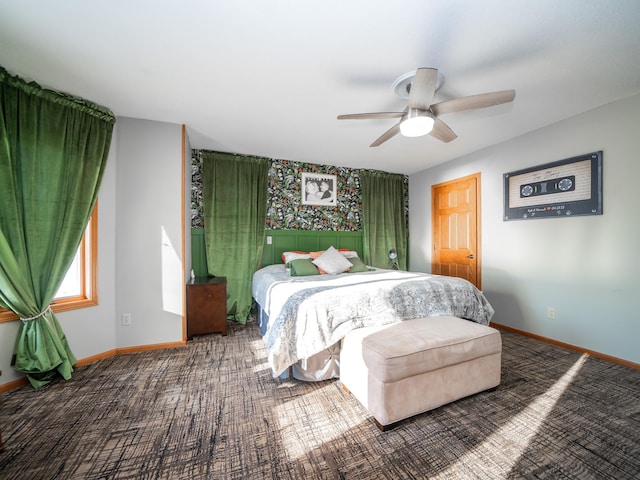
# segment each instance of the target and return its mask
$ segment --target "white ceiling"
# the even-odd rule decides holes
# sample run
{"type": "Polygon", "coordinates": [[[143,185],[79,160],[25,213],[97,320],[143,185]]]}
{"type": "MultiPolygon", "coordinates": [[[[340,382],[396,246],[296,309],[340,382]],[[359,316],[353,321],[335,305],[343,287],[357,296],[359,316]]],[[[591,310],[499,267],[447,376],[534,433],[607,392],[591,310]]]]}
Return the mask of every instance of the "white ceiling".
{"type": "Polygon", "coordinates": [[[299,161],[410,174],[501,142],[608,103],[640,93],[640,0],[330,0],[318,1],[288,0],[58,0],[1,0],[0,5],[0,64],[12,74],[103,104],[119,116],[186,124],[192,147],[299,161]],[[441,117],[459,136],[447,145],[431,137],[407,138],[398,135],[376,149],[368,146],[397,120],[336,120],[337,114],[402,110],[407,103],[392,93],[391,85],[396,78],[419,67],[436,67],[446,78],[434,101],[512,88],[516,90],[515,103],[441,117]]]}

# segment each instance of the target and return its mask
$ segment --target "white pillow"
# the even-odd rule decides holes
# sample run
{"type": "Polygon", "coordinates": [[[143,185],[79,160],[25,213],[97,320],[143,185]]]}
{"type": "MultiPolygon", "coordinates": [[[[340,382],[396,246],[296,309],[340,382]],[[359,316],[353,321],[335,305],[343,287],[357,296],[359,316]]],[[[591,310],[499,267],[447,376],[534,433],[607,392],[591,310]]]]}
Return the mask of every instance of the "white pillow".
{"type": "Polygon", "coordinates": [[[331,246],[321,255],[311,262],[329,274],[334,275],[347,271],[353,265],[345,257],[332,246],[331,246]]]}
{"type": "Polygon", "coordinates": [[[311,254],[309,253],[291,252],[283,252],[282,254],[282,258],[284,262],[286,265],[293,260],[298,259],[311,259],[311,254]]]}
{"type": "Polygon", "coordinates": [[[356,251],[352,251],[348,250],[350,251],[339,251],[339,253],[343,255],[346,258],[359,258],[359,256],[357,252],[356,251]]]}

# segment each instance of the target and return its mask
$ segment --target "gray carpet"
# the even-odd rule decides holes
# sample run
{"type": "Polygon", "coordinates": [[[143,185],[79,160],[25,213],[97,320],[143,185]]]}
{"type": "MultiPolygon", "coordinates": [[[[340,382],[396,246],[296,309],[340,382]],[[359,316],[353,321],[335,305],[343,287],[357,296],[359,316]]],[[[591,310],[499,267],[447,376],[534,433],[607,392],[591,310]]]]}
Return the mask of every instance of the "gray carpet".
{"type": "Polygon", "coordinates": [[[358,402],[343,391],[337,381],[314,383],[274,380],[265,362],[265,351],[256,325],[231,325],[227,338],[216,335],[197,337],[187,347],[117,356],[77,369],[71,381],[61,381],[37,391],[28,386],[0,395],[0,422],[5,450],[0,455],[0,479],[354,479],[501,479],[505,478],[576,479],[617,479],[640,478],[640,372],[503,331],[503,380],[497,390],[469,397],[406,421],[387,433],[379,432],[358,402]]]}

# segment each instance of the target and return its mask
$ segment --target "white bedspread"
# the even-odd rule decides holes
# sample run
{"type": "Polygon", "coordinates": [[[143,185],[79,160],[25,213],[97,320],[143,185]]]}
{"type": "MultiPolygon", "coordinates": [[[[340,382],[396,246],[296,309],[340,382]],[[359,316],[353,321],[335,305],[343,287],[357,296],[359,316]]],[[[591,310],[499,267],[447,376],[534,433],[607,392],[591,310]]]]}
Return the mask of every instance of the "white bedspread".
{"type": "Polygon", "coordinates": [[[388,270],[377,270],[370,272],[302,277],[290,277],[283,265],[271,265],[260,270],[254,274],[252,288],[254,298],[269,317],[269,323],[264,338],[268,353],[268,360],[274,375],[278,375],[300,359],[307,358],[334,344],[354,328],[390,324],[404,320],[432,316],[451,315],[487,325],[495,312],[482,293],[473,285],[465,279],[420,273],[388,270]]]}

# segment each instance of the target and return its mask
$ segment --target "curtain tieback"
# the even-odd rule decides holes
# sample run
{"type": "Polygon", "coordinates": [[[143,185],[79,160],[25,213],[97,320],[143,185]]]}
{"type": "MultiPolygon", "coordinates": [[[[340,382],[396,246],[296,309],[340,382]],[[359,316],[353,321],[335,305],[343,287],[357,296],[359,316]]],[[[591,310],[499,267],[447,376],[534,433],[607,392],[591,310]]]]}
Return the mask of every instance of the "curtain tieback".
{"type": "Polygon", "coordinates": [[[21,321],[26,322],[31,321],[43,316],[51,310],[51,306],[48,306],[45,310],[38,314],[34,316],[27,318],[20,318],[21,321]]]}

